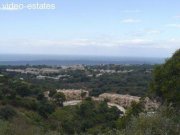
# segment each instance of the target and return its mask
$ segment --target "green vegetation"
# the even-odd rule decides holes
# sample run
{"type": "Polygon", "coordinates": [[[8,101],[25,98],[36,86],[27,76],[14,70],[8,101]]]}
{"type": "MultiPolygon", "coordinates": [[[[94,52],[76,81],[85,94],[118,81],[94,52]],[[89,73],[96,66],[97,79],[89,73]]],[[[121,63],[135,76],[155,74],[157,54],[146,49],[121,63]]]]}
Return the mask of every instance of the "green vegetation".
{"type": "MultiPolygon", "coordinates": [[[[48,134],[52,132],[52,134],[61,133],[72,134],[85,132],[94,134],[104,132],[111,128],[115,128],[116,126],[115,124],[121,113],[116,107],[109,108],[106,102],[96,102],[91,100],[91,98],[88,98],[82,102],[79,106],[73,106],[63,107],[63,102],[65,101],[65,97],[63,93],[57,93],[52,90],[50,93],[52,100],[50,101],[45,98],[42,93],[35,95],[34,90],[35,86],[32,87],[32,84],[24,81],[18,81],[14,79],[9,78],[6,76],[1,76],[1,84],[0,117],[1,121],[7,121],[0,127],[5,129],[0,129],[7,133],[7,135],[11,134],[15,134],[19,135],[19,130],[23,130],[25,124],[29,130],[38,130],[38,134],[43,134],[47,133],[48,134]],[[16,120],[19,122],[18,125],[16,125],[16,120]],[[15,127],[18,126],[17,131],[15,127]],[[25,91],[29,91],[26,94],[25,91]]],[[[33,131],[29,132],[35,134],[33,131]]],[[[84,96],[84,93],[81,94],[84,96]]]]}
{"type": "Polygon", "coordinates": [[[16,113],[14,109],[10,106],[4,106],[0,108],[0,118],[3,119],[7,120],[12,118],[16,113]]]}
{"type": "MultiPolygon", "coordinates": [[[[162,65],[157,66],[154,71],[151,79],[151,74],[146,72],[151,70],[151,68],[144,65],[142,66],[134,66],[134,72],[119,74],[113,74],[106,73],[99,77],[96,78],[94,74],[90,79],[84,71],[73,71],[69,71],[73,77],[68,80],[64,79],[55,81],[51,80],[35,80],[34,75],[24,75],[24,80],[20,80],[21,74],[13,74],[5,72],[1,67],[0,86],[0,134],[5,135],[52,135],[67,134],[98,135],[96,134],[105,135],[179,135],[180,127],[180,105],[180,49],[175,54],[162,65]],[[65,95],[61,93],[58,93],[53,89],[57,87],[68,88],[89,88],[91,91],[91,95],[97,95],[106,91],[117,92],[123,94],[131,93],[138,96],[140,91],[140,95],[145,95],[148,84],[151,80],[150,91],[151,98],[160,99],[162,104],[155,112],[149,112],[144,110],[143,97],[140,103],[132,103],[131,107],[127,108],[125,116],[120,117],[122,113],[115,107],[109,108],[106,101],[94,101],[90,98],[86,98],[83,102],[77,105],[63,107],[63,103],[65,100],[65,95]],[[43,92],[48,89],[50,90],[50,95],[51,100],[45,99],[43,92]],[[135,87],[134,89],[130,90],[128,89],[135,87]],[[139,91],[135,91],[139,88],[141,89],[139,91]]],[[[110,69],[126,68],[127,70],[132,68],[132,66],[124,67],[113,65],[109,66],[85,67],[87,68],[86,72],[94,73],[94,68],[96,69],[100,68],[105,70],[110,69]]],[[[81,97],[85,97],[85,93],[82,93],[81,97]]]]}
{"type": "Polygon", "coordinates": [[[54,127],[55,128],[60,128],[61,133],[73,134],[77,133],[80,134],[81,132],[85,132],[95,134],[107,131],[110,128],[115,128],[115,121],[119,118],[119,114],[122,113],[116,108],[108,108],[107,104],[105,102],[97,103],[93,101],[90,99],[86,99],[80,106],[72,107],[64,107],[63,109],[59,109],[54,112],[51,116],[51,119],[57,120],[55,121],[57,122],[53,121],[54,127]]]}
{"type": "Polygon", "coordinates": [[[61,107],[63,106],[63,103],[66,99],[64,94],[60,92],[59,92],[53,95],[54,102],[57,103],[55,104],[61,107]]]}
{"type": "MultiPolygon", "coordinates": [[[[169,106],[163,105],[165,106],[161,106],[155,113],[144,114],[146,113],[141,113],[137,116],[131,116],[128,120],[124,128],[120,128],[119,130],[112,130],[110,131],[106,134],[104,135],[179,135],[179,131],[180,129],[179,125],[180,121],[180,115],[170,106],[169,106]]],[[[118,127],[122,127],[121,126],[121,122],[117,122],[118,126],[120,124],[118,127]]]]}
{"type": "Polygon", "coordinates": [[[153,76],[153,81],[151,85],[151,89],[154,94],[155,92],[155,96],[157,96],[161,98],[163,102],[166,102],[171,103],[175,106],[176,106],[180,107],[180,50],[179,50],[175,52],[175,54],[171,57],[173,58],[168,59],[165,64],[157,66],[154,71],[153,76]]]}
{"type": "MultiPolygon", "coordinates": [[[[6,70],[7,68],[14,69],[39,68],[43,68],[43,66],[32,66],[26,65],[28,66],[20,66],[22,67],[14,66],[0,66],[0,71],[5,74],[11,78],[17,79],[22,78],[27,82],[31,83],[37,86],[43,90],[47,90],[62,89],[85,89],[90,91],[90,95],[95,96],[97,96],[105,92],[113,92],[123,94],[128,94],[136,96],[145,96],[148,91],[149,83],[152,79],[151,72],[154,67],[154,65],[100,65],[88,66],[84,66],[85,70],[73,70],[69,69],[60,71],[60,73],[52,73],[46,74],[53,77],[60,75],[68,75],[71,77],[63,77],[57,80],[49,79],[38,79],[37,80],[36,75],[30,74],[23,74],[15,72],[7,72],[6,70]]],[[[56,67],[52,67],[56,69],[58,68],[56,67]]]]}

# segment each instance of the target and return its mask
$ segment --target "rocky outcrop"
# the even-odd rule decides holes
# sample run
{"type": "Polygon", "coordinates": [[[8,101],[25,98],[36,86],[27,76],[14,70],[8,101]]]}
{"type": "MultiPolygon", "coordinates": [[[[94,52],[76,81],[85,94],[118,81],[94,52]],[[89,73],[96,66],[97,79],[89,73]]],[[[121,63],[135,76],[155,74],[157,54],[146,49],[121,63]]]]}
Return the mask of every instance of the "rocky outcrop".
{"type": "MultiPolygon", "coordinates": [[[[108,93],[104,93],[100,95],[98,96],[100,97],[92,97],[92,100],[97,101],[104,101],[104,100],[108,102],[108,103],[112,105],[113,104],[126,108],[130,107],[133,101],[134,102],[139,103],[140,101],[140,97],[136,96],[126,95],[116,94],[108,93]]],[[[77,90],[73,89],[60,89],[56,91],[58,92],[62,92],[65,96],[66,98],[66,102],[67,100],[69,104],[70,102],[69,101],[76,101],[84,99],[87,97],[89,97],[89,92],[85,90],[81,89],[77,90]]],[[[145,111],[152,111],[157,109],[160,105],[161,104],[147,97],[142,100],[141,101],[142,104],[145,111]]],[[[46,96],[49,100],[49,91],[45,91],[47,92],[44,92],[45,98],[46,96]]]]}
{"type": "Polygon", "coordinates": [[[61,92],[65,95],[66,99],[66,101],[77,100],[81,100],[89,96],[89,92],[85,90],[80,89],[80,90],[71,89],[65,90],[67,89],[59,89],[61,90],[57,90],[57,92],[61,92]]]}
{"type": "Polygon", "coordinates": [[[106,100],[111,103],[114,103],[126,108],[131,106],[131,103],[134,102],[138,102],[140,101],[140,97],[127,95],[113,94],[107,93],[103,93],[105,94],[101,94],[99,97],[100,100],[106,100]]]}
{"type": "MultiPolygon", "coordinates": [[[[79,100],[81,100],[87,97],[89,97],[89,92],[85,90],[79,89],[81,90],[69,89],[61,89],[57,90],[57,92],[61,92],[65,95],[66,99],[66,101],[79,100]]],[[[49,99],[47,100],[50,100],[49,93],[49,91],[45,91],[44,94],[45,97],[49,99]]]]}
{"type": "Polygon", "coordinates": [[[144,110],[147,111],[153,111],[158,109],[160,105],[160,102],[158,102],[155,100],[151,100],[151,99],[147,97],[143,100],[144,110]]]}

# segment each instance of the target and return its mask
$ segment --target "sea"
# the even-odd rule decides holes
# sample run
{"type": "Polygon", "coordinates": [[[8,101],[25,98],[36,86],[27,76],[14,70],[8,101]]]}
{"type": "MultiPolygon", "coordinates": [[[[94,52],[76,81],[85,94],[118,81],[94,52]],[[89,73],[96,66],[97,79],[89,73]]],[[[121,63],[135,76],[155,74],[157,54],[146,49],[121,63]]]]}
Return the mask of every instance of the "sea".
{"type": "Polygon", "coordinates": [[[118,65],[125,64],[152,64],[150,65],[157,64],[162,64],[165,60],[167,58],[161,58],[137,57],[124,57],[106,56],[85,56],[61,55],[28,55],[22,54],[24,55],[10,54],[0,54],[0,65],[28,65],[26,64],[33,65],[51,65],[49,66],[58,65],[79,65],[77,64],[84,65],[93,65],[110,64],[114,64],[118,65]]]}

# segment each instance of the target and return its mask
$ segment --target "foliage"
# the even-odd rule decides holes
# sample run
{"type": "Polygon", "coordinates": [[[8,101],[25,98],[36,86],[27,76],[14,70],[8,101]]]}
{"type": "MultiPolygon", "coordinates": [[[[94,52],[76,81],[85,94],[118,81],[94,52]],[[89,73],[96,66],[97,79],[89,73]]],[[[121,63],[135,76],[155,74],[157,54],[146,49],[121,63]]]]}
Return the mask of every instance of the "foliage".
{"type": "MultiPolygon", "coordinates": [[[[90,98],[86,98],[81,104],[74,106],[70,106],[62,107],[63,103],[65,100],[65,95],[61,93],[56,93],[55,89],[60,88],[75,88],[73,89],[85,88],[89,90],[91,95],[96,96],[102,93],[110,91],[123,94],[140,95],[145,95],[147,90],[148,85],[151,78],[151,71],[154,67],[150,65],[105,65],[85,66],[86,70],[67,70],[67,72],[60,72],[64,75],[67,74],[71,76],[70,78],[63,78],[55,81],[50,79],[41,80],[37,80],[35,75],[12,73],[5,72],[5,69],[10,67],[6,66],[0,69],[0,71],[4,71],[4,76],[0,76],[0,134],[7,135],[47,135],[72,134],[105,135],[165,135],[163,134],[172,135],[178,135],[180,119],[178,106],[180,97],[179,92],[180,84],[178,83],[180,78],[180,51],[178,50],[165,64],[157,66],[153,74],[151,89],[155,96],[161,97],[163,102],[173,103],[174,106],[162,106],[157,112],[147,113],[143,112],[141,103],[133,103],[131,107],[126,110],[125,116],[120,117],[121,112],[115,107],[109,108],[106,102],[94,101],[90,98]],[[101,73],[95,69],[102,70],[133,70],[133,72],[119,73],[105,73],[98,77],[96,75],[101,73]],[[52,100],[50,101],[45,98],[43,92],[48,89],[50,90],[50,96],[52,100]],[[24,80],[19,80],[20,76],[24,78],[24,80]]],[[[24,66],[12,67],[13,68],[17,68],[24,69],[31,66],[29,65],[24,66]]],[[[46,66],[37,66],[37,68],[42,68],[46,66]]],[[[85,97],[85,93],[82,93],[81,97],[85,97]]],[[[52,76],[56,76],[56,74],[52,74],[52,76]]]]}
{"type": "Polygon", "coordinates": [[[119,111],[117,108],[108,108],[107,104],[106,102],[102,102],[98,103],[93,101],[90,99],[86,99],[80,106],[72,107],[65,107],[61,109],[56,110],[52,115],[51,117],[52,123],[56,124],[54,126],[55,128],[67,134],[72,134],[84,132],[89,133],[99,133],[103,131],[105,132],[108,131],[104,129],[116,127],[115,126],[115,122],[119,117],[120,112],[119,111]],[[54,119],[58,120],[59,121],[54,121],[54,119]],[[98,129],[99,127],[99,131],[98,129]]]}
{"type": "Polygon", "coordinates": [[[180,117],[176,112],[174,112],[172,108],[168,106],[162,106],[159,111],[154,114],[142,114],[138,117],[133,117],[129,120],[127,125],[126,126],[125,130],[125,134],[132,135],[130,134],[137,135],[166,135],[164,134],[171,135],[178,135],[180,130],[179,123],[175,121],[175,119],[180,117]],[[166,113],[169,112],[171,113],[166,113]]]}
{"type": "Polygon", "coordinates": [[[16,111],[10,106],[3,106],[5,107],[1,107],[0,110],[0,119],[5,119],[6,120],[11,119],[14,115],[15,117],[16,111]]]}
{"type": "Polygon", "coordinates": [[[48,118],[48,115],[54,112],[55,110],[55,105],[53,103],[46,101],[41,101],[43,102],[39,102],[37,108],[37,112],[42,116],[45,118],[48,118]]]}
{"type": "MultiPolygon", "coordinates": [[[[102,93],[107,92],[114,92],[124,94],[128,94],[138,96],[144,96],[146,93],[148,89],[149,81],[151,81],[151,70],[152,70],[154,66],[152,65],[115,65],[111,64],[109,65],[95,65],[91,66],[89,65],[85,67],[85,70],[74,70],[68,69],[65,71],[59,71],[61,72],[57,75],[68,75],[71,77],[63,78],[58,79],[60,80],[47,79],[41,80],[37,79],[35,75],[26,74],[22,74],[10,72],[5,72],[9,76],[17,79],[22,78],[28,82],[32,83],[36,87],[29,86],[31,93],[29,94],[33,94],[37,95],[37,90],[42,90],[43,91],[47,90],[64,89],[86,89],[90,90],[90,95],[95,96],[97,96],[102,93]],[[96,76],[96,75],[101,74],[100,70],[107,70],[124,71],[126,72],[108,73],[103,73],[100,77],[96,76]],[[129,71],[132,70],[132,72],[127,72],[125,71],[129,71]],[[89,75],[93,75],[91,77],[87,76],[89,75]]],[[[6,66],[5,69],[8,68],[20,68],[18,69],[32,67],[28,65],[23,67],[19,66],[6,66]]],[[[49,74],[49,76],[54,76],[54,74],[49,74]]],[[[43,68],[43,65],[39,67],[43,68]]],[[[44,68],[46,67],[45,65],[44,68]]]]}
{"type": "Polygon", "coordinates": [[[9,100],[9,102],[10,104],[17,107],[21,107],[31,110],[36,110],[37,109],[38,101],[37,103],[36,99],[28,97],[27,98],[17,97],[15,99],[10,102],[9,100]]]}
{"type": "Polygon", "coordinates": [[[13,84],[14,88],[18,95],[23,96],[21,97],[29,96],[31,93],[31,91],[29,87],[30,87],[28,83],[24,82],[15,81],[14,83],[13,81],[13,84]]]}
{"type": "Polygon", "coordinates": [[[53,99],[56,105],[57,105],[61,107],[63,106],[63,103],[66,99],[65,95],[61,92],[59,92],[53,95],[53,99]]]}
{"type": "Polygon", "coordinates": [[[142,102],[136,103],[137,102],[132,102],[132,103],[131,107],[126,110],[126,114],[122,117],[117,120],[116,122],[116,126],[120,129],[124,129],[128,123],[130,121],[131,117],[138,117],[139,115],[139,113],[143,112],[143,109],[142,102]]]}
{"type": "Polygon", "coordinates": [[[51,89],[49,92],[49,97],[53,97],[57,92],[55,89],[51,89]]]}
{"type": "Polygon", "coordinates": [[[157,66],[154,71],[153,76],[153,80],[151,84],[151,91],[157,96],[161,98],[163,102],[173,103],[173,105],[178,106],[180,105],[180,50],[179,50],[171,57],[173,58],[168,59],[165,64],[157,66]]]}
{"type": "Polygon", "coordinates": [[[37,97],[37,100],[41,101],[46,100],[46,99],[43,93],[39,93],[37,97]]]}

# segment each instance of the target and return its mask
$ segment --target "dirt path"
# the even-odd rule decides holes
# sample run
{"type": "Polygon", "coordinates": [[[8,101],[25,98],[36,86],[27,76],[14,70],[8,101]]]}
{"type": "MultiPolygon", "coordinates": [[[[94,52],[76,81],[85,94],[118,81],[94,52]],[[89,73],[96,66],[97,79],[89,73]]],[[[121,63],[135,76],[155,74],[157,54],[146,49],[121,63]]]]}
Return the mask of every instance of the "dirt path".
{"type": "MultiPolygon", "coordinates": [[[[69,106],[76,105],[82,102],[82,100],[74,100],[70,101],[67,101],[62,104],[65,106],[69,106]]],[[[118,109],[124,113],[125,113],[125,109],[121,106],[120,106],[117,104],[111,103],[109,102],[107,103],[109,107],[113,107],[114,106],[118,108],[118,109]]]]}

